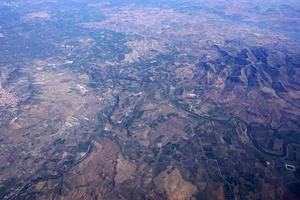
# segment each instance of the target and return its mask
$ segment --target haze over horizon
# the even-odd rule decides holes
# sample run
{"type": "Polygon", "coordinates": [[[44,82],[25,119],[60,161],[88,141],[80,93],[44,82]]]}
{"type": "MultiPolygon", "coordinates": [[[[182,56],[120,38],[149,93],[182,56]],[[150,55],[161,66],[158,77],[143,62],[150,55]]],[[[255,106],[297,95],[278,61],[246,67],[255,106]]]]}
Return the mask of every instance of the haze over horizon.
{"type": "Polygon", "coordinates": [[[300,1],[294,0],[100,0],[1,0],[0,5],[0,199],[7,200],[29,199],[76,200],[120,200],[245,200],[300,199],[300,1]]]}

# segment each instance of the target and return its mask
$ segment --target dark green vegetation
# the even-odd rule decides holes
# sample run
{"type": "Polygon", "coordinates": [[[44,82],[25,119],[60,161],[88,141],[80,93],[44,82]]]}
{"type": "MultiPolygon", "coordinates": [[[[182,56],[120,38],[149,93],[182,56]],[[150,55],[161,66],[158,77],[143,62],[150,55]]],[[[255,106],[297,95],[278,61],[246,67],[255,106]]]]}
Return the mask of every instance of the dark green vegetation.
{"type": "Polygon", "coordinates": [[[203,199],[299,199],[300,135],[300,65],[299,43],[300,5],[297,1],[207,1],[203,0],[141,1],[136,0],[122,1],[75,0],[53,1],[14,0],[0,2],[0,199],[168,199],[172,200],[203,199]]]}

